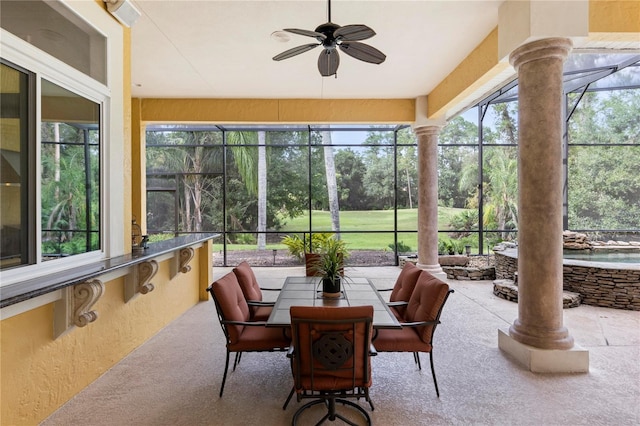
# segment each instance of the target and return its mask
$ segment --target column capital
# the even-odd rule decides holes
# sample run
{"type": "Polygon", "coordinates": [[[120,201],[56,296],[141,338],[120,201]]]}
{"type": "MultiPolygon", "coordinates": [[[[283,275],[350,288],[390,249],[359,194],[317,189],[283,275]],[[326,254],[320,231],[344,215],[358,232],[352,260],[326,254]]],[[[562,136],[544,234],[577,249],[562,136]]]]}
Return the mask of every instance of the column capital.
{"type": "Polygon", "coordinates": [[[434,124],[422,125],[414,127],[413,128],[414,133],[419,136],[424,135],[435,135],[439,134],[441,130],[444,125],[444,123],[442,124],[434,124]]]}
{"type": "Polygon", "coordinates": [[[512,52],[509,57],[509,62],[516,70],[522,65],[529,62],[542,59],[555,58],[559,59],[563,61],[568,55],[571,50],[573,45],[571,39],[557,37],[555,38],[548,38],[542,39],[525,44],[519,47],[512,52]]]}

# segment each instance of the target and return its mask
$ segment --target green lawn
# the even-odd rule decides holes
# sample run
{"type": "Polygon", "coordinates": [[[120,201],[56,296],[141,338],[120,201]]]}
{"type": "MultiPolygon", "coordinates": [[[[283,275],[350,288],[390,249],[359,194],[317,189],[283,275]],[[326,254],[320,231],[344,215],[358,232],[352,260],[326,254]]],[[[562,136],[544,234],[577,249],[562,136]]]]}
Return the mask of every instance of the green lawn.
{"type": "MultiPolygon", "coordinates": [[[[371,233],[353,234],[345,233],[341,236],[346,242],[350,250],[379,250],[390,249],[389,245],[393,243],[393,234],[394,214],[393,210],[375,210],[373,211],[346,211],[340,213],[340,224],[342,232],[355,231],[389,231],[389,233],[371,233]]],[[[411,230],[411,232],[399,233],[398,240],[409,246],[410,251],[417,251],[417,209],[403,209],[398,211],[398,230],[411,230]]],[[[312,211],[314,232],[331,232],[330,215],[328,211],[312,211]]],[[[280,231],[284,233],[292,233],[306,231],[309,225],[309,216],[306,214],[297,218],[288,220],[280,231]]],[[[438,212],[438,229],[447,229],[451,217],[459,213],[462,209],[439,207],[438,212]]],[[[227,246],[228,250],[240,250],[255,249],[255,245],[232,244],[227,246]]],[[[287,249],[283,244],[270,244],[267,249],[287,249]]],[[[221,250],[221,245],[216,243],[213,250],[221,250]]]]}

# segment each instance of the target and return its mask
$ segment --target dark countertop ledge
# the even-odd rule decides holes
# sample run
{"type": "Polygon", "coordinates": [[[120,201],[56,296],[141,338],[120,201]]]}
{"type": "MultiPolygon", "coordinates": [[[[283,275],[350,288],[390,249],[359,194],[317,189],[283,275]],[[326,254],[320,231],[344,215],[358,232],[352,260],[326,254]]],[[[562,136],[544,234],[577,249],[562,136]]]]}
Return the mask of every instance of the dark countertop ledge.
{"type": "Polygon", "coordinates": [[[217,237],[221,234],[211,233],[199,233],[186,235],[155,243],[150,243],[146,250],[107,259],[39,277],[14,283],[0,288],[0,309],[18,303],[73,285],[83,282],[101,275],[150,260],[156,257],[182,249],[217,237]]]}

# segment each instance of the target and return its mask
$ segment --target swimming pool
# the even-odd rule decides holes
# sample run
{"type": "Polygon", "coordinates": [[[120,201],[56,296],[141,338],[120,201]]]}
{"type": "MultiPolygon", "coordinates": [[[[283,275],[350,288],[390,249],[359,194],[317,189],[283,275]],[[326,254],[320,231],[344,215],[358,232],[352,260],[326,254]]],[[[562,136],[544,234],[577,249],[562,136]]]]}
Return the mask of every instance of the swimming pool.
{"type": "Polygon", "coordinates": [[[640,251],[636,252],[606,252],[602,253],[596,252],[592,252],[588,253],[565,251],[563,255],[563,259],[579,260],[591,262],[618,263],[640,264],[640,251]]]}

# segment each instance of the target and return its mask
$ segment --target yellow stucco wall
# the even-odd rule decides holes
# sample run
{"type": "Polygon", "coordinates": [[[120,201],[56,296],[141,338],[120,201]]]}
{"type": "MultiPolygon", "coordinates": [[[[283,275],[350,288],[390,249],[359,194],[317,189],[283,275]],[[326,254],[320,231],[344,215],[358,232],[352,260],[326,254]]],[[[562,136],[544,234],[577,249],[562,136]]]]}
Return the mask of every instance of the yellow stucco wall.
{"type": "Polygon", "coordinates": [[[428,117],[432,119],[441,118],[448,108],[458,103],[465,97],[509,67],[509,63],[499,63],[498,58],[498,29],[497,27],[427,96],[428,117]]]}
{"type": "Polygon", "coordinates": [[[589,0],[589,33],[604,33],[617,34],[623,37],[626,32],[629,40],[640,41],[640,1],[636,0],[589,0]]]}
{"type": "Polygon", "coordinates": [[[74,328],[66,334],[54,340],[52,335],[53,327],[54,304],[49,304],[4,320],[0,324],[0,343],[2,350],[0,377],[1,400],[0,425],[34,425],[41,421],[128,354],[198,302],[211,278],[211,245],[208,243],[196,251],[190,264],[193,268],[186,274],[178,274],[173,280],[169,280],[169,261],[160,263],[157,275],[151,280],[156,289],[145,295],[139,295],[128,302],[124,302],[124,277],[105,283],[105,292],[92,309],[98,312],[98,320],[82,328],[74,328]]]}
{"type": "Polygon", "coordinates": [[[415,117],[415,101],[411,99],[363,99],[357,100],[337,99],[209,99],[140,99],[140,119],[144,122],[166,122],[179,123],[198,122],[233,123],[349,123],[396,123],[401,124],[414,122],[415,117]]]}

